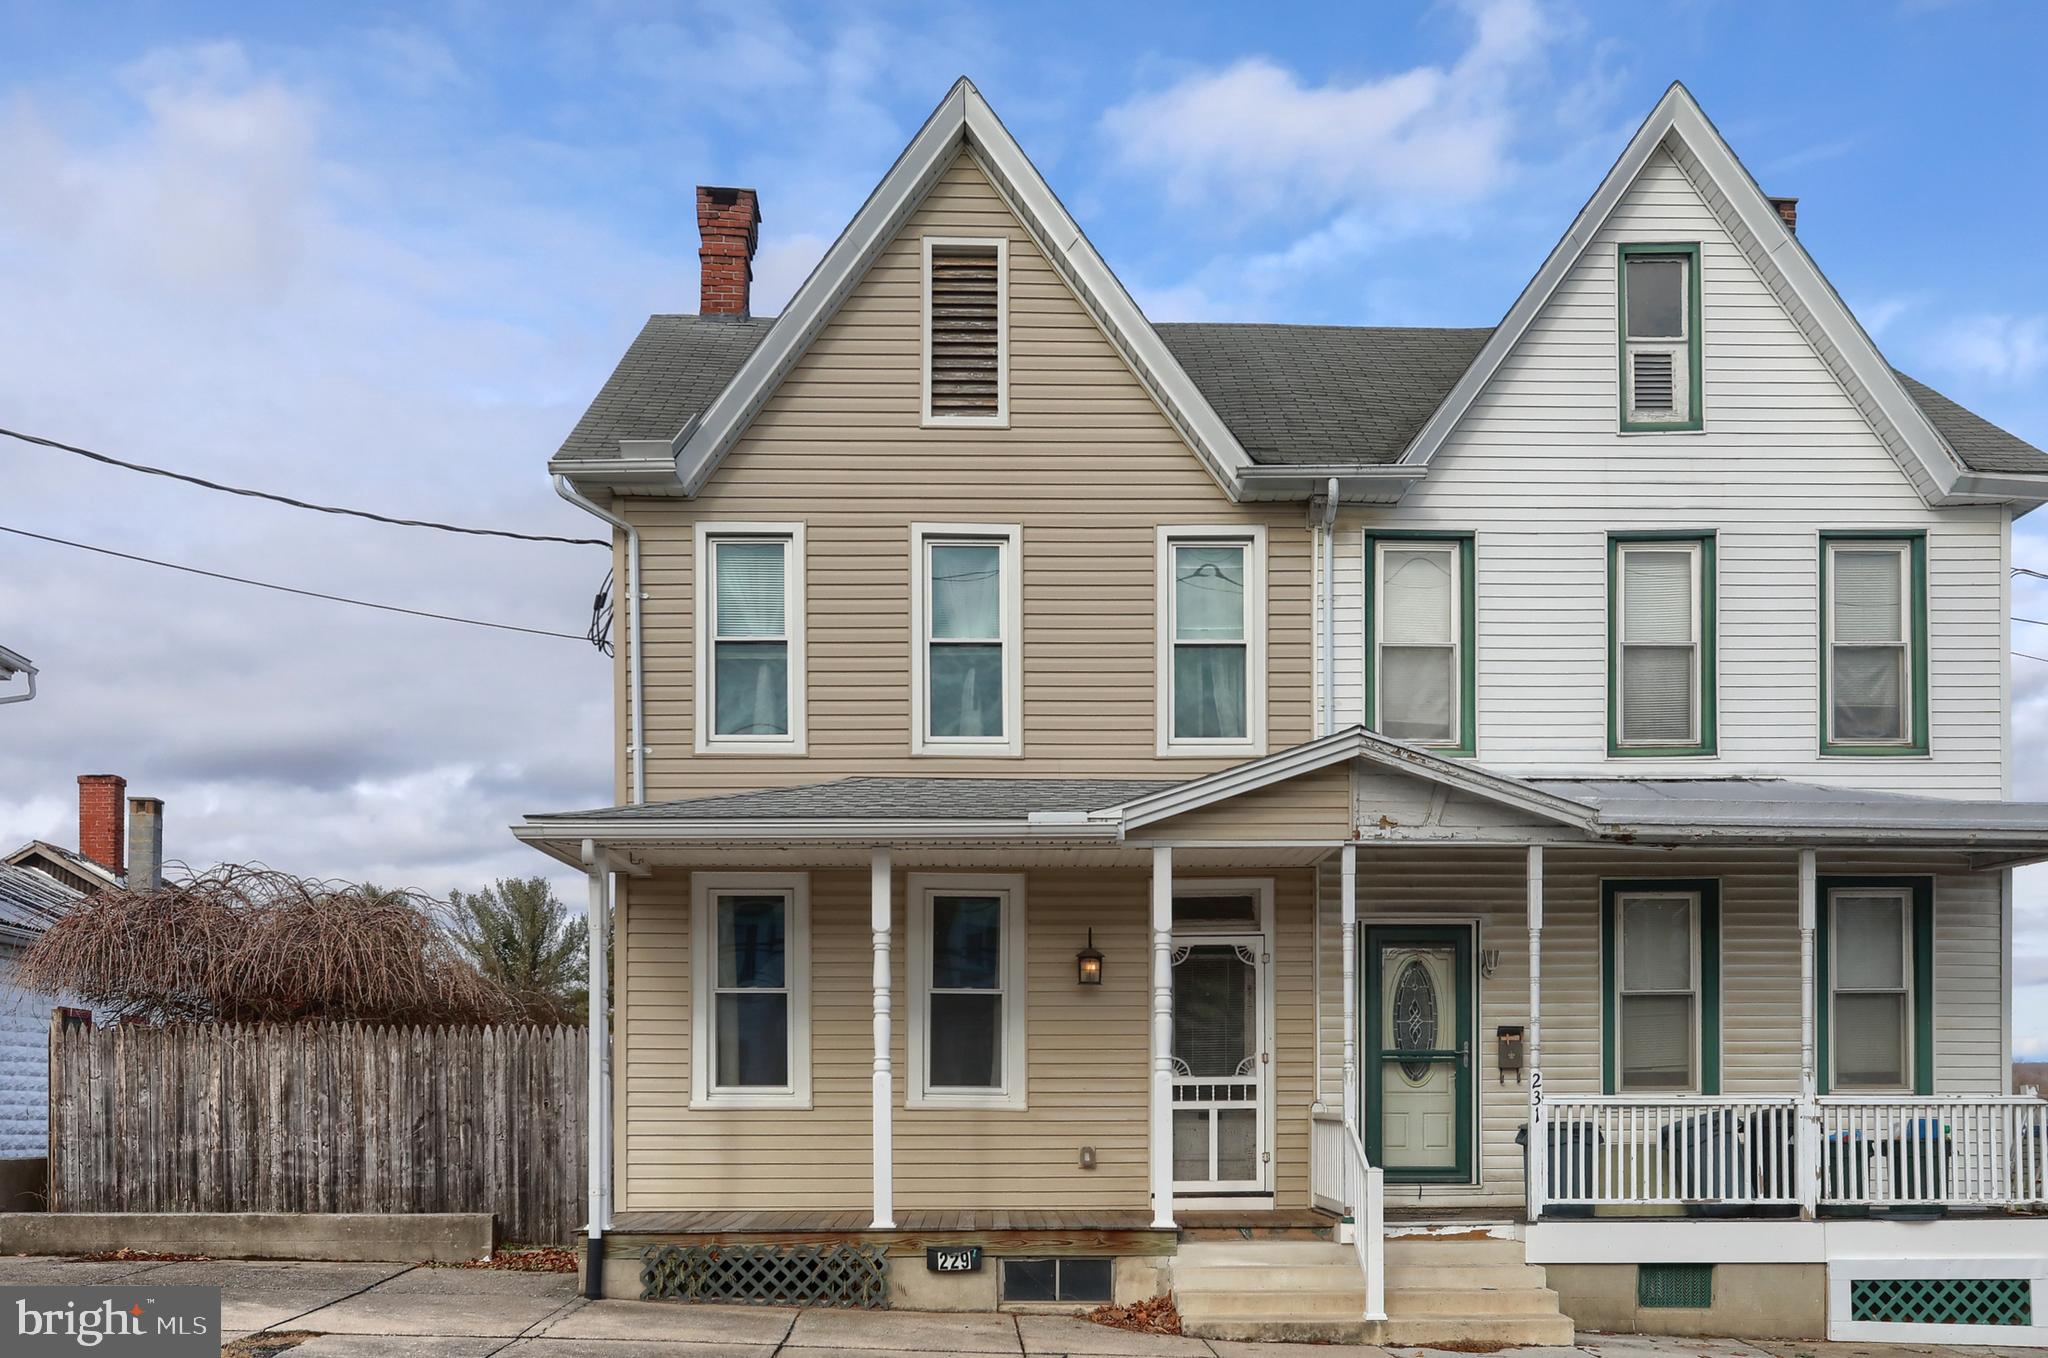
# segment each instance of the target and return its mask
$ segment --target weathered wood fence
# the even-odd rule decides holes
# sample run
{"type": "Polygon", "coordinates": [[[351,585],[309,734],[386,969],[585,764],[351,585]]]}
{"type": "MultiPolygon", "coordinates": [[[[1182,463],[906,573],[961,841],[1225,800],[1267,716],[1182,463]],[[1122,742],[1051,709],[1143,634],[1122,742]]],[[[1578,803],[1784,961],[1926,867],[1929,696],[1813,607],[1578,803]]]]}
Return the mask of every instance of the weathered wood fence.
{"type": "Polygon", "coordinates": [[[571,1240],[583,1216],[587,1105],[585,1033],[566,1027],[369,1027],[343,1024],[110,1026],[59,1014],[50,1036],[50,1209],[60,1212],[494,1212],[502,1241],[556,1244],[571,1240]]]}

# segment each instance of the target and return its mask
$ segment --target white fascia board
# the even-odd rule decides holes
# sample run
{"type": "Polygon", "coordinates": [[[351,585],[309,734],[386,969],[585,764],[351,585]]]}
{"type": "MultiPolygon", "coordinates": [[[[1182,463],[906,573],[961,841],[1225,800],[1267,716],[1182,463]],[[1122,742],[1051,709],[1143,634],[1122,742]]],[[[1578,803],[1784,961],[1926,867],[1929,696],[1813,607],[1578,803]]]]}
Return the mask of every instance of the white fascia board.
{"type": "Polygon", "coordinates": [[[1701,163],[1747,230],[1759,242],[1791,291],[1807,308],[1918,463],[1932,487],[1931,503],[1949,495],[1964,469],[1906,391],[1865,332],[1683,84],[1673,83],[1628,143],[1618,159],[1459,381],[1402,453],[1401,463],[1427,465],[1597,234],[1657,147],[1674,134],[1701,163]]]}
{"type": "Polygon", "coordinates": [[[1244,469],[1240,476],[1242,501],[1293,501],[1325,496],[1330,479],[1339,482],[1338,501],[1350,504],[1398,504],[1412,485],[1428,474],[1425,466],[1393,464],[1368,465],[1344,464],[1253,465],[1244,469]]]}
{"type": "Polygon", "coordinates": [[[2010,503],[2022,514],[2048,502],[2048,476],[2014,473],[1965,472],[1957,475],[1943,504],[1982,503],[2010,503]]]}

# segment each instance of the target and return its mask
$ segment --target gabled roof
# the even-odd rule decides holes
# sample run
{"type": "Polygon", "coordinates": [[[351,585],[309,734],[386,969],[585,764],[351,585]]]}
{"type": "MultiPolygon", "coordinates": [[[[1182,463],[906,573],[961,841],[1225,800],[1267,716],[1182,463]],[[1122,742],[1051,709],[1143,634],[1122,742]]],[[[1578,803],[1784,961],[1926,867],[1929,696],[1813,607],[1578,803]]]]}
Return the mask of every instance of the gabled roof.
{"type": "Polygon", "coordinates": [[[0,942],[29,943],[85,896],[41,871],[9,862],[0,862],[0,942]]]}
{"type": "Polygon", "coordinates": [[[32,840],[6,856],[0,863],[33,869],[38,858],[44,859],[58,870],[71,873],[85,880],[104,886],[122,886],[122,877],[85,854],[44,841],[32,840]]]}

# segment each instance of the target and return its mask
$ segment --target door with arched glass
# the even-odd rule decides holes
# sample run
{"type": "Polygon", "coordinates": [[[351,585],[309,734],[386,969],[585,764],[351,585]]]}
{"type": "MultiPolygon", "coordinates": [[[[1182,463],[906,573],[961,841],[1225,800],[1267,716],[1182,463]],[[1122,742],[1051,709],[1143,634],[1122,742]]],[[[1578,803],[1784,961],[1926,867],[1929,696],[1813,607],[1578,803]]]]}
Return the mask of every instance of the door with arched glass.
{"type": "Polygon", "coordinates": [[[1366,925],[1360,1013],[1364,1023],[1361,1121],[1369,1157],[1393,1180],[1459,1182],[1470,1178],[1473,1115],[1471,926],[1366,925]]]}

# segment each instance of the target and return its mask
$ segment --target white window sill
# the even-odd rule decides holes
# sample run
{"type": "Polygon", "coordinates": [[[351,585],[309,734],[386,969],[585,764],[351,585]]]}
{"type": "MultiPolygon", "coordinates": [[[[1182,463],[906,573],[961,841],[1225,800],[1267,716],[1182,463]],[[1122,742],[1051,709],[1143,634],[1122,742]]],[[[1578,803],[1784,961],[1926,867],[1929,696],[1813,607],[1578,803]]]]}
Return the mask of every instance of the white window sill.
{"type": "Polygon", "coordinates": [[[911,753],[914,758],[1022,758],[1023,752],[1018,743],[954,743],[926,741],[914,744],[911,753]]]}
{"type": "Polygon", "coordinates": [[[955,1093],[912,1090],[906,1097],[905,1108],[913,1110],[939,1110],[950,1109],[978,1111],[1024,1112],[1028,1107],[1024,1092],[983,1094],[977,1093],[955,1093]]]}
{"type": "Polygon", "coordinates": [[[726,740],[709,740],[697,742],[694,753],[705,754],[781,757],[802,756],[807,755],[807,743],[803,741],[754,742],[726,740]]]}
{"type": "Polygon", "coordinates": [[[809,1093],[765,1093],[715,1093],[692,1097],[688,1105],[689,1109],[695,1111],[728,1110],[757,1110],[812,1111],[813,1105],[809,1093]]]}
{"type": "Polygon", "coordinates": [[[1650,437],[1655,438],[1670,437],[1703,436],[1711,431],[1706,428],[1673,428],[1671,429],[1616,429],[1615,436],[1622,438],[1637,438],[1650,437]]]}
{"type": "Polygon", "coordinates": [[[926,415],[921,418],[921,427],[928,429],[986,429],[1007,430],[1011,425],[1007,415],[996,417],[938,417],[926,415]]]}
{"type": "Polygon", "coordinates": [[[1266,752],[1263,742],[1240,742],[1195,744],[1184,742],[1159,743],[1156,753],[1159,757],[1170,758],[1262,757],[1266,752]]]}

